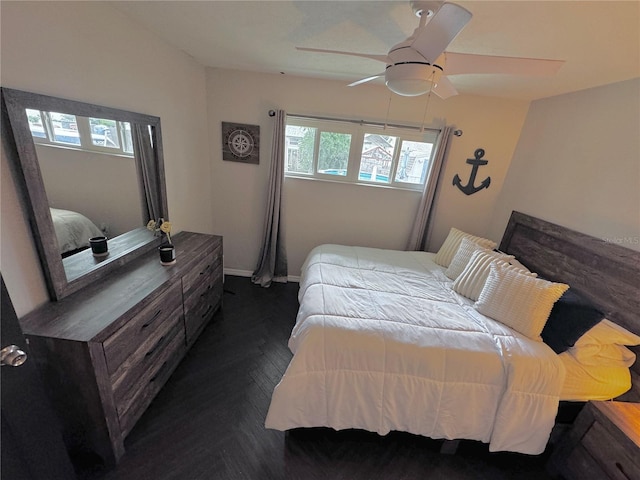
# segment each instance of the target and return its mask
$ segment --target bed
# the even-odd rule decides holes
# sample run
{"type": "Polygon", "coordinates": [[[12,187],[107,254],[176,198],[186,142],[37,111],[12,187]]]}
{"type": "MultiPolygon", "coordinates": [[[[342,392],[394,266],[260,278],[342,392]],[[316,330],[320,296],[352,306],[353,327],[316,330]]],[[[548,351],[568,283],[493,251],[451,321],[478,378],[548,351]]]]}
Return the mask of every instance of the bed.
{"type": "Polygon", "coordinates": [[[50,208],[51,216],[61,256],[66,256],[87,248],[89,244],[89,238],[99,236],[105,235],[94,223],[85,216],[77,212],[69,210],[54,208],[50,208]]]}
{"type": "MultiPolygon", "coordinates": [[[[512,265],[503,267],[506,273],[516,268],[531,272],[518,280],[542,285],[558,297],[565,295],[568,286],[594,305],[607,320],[593,320],[594,328],[621,329],[624,339],[614,346],[627,357],[616,364],[615,382],[606,381],[613,371],[612,367],[601,372],[598,383],[589,385],[578,378],[592,379],[574,354],[582,335],[560,354],[540,339],[538,331],[530,332],[516,321],[509,326],[497,320],[485,288],[474,287],[479,298],[473,300],[457,292],[466,290],[450,272],[461,255],[450,251],[446,269],[442,264],[441,252],[406,252],[323,244],[312,251],[305,262],[300,283],[300,310],[288,344],[294,355],[280,383],[275,387],[265,426],[279,430],[324,426],[338,430],[354,428],[385,434],[395,429],[433,438],[478,440],[489,444],[489,450],[539,454],[545,449],[561,401],[610,398],[638,393],[633,353],[626,345],[640,344],[638,313],[640,309],[640,253],[614,245],[514,211],[498,249],[512,265]]],[[[491,267],[491,282],[501,272],[491,267]]],[[[492,293],[500,301],[501,290],[492,293]]],[[[459,241],[454,250],[463,250],[459,241]]]]}

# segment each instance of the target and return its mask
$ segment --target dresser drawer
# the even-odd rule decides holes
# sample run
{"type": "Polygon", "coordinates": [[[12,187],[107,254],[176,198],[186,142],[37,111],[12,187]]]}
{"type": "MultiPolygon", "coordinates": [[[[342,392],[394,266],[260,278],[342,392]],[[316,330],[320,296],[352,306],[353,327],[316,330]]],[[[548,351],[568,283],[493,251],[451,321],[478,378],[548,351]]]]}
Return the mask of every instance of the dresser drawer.
{"type": "Polygon", "coordinates": [[[222,274],[222,266],[220,263],[215,270],[205,277],[197,288],[191,291],[190,295],[186,297],[184,302],[185,308],[185,332],[187,345],[191,344],[197,336],[204,323],[208,321],[215,312],[219,306],[222,298],[223,289],[222,274]]]}
{"type": "Polygon", "coordinates": [[[596,421],[587,432],[583,438],[581,443],[606,474],[606,478],[625,480],[630,479],[640,479],[640,458],[638,458],[639,451],[632,452],[625,449],[600,423],[596,421]]]}
{"type": "Polygon", "coordinates": [[[176,282],[170,287],[158,295],[153,301],[115,333],[104,342],[105,357],[110,376],[119,368],[124,361],[128,358],[143,344],[148,344],[154,341],[154,333],[164,321],[175,315],[174,311],[182,305],[182,295],[180,282],[176,282]]]}
{"type": "Polygon", "coordinates": [[[578,445],[569,455],[564,466],[564,473],[566,477],[570,479],[591,480],[605,480],[609,478],[600,467],[591,455],[582,445],[578,445]]]}
{"type": "Polygon", "coordinates": [[[184,355],[186,351],[182,326],[178,324],[174,326],[170,334],[159,347],[159,353],[138,379],[136,385],[132,386],[130,393],[117,405],[117,412],[123,436],[127,435],[131,429],[167,380],[184,355]]]}
{"type": "Polygon", "coordinates": [[[183,312],[180,304],[165,320],[155,326],[155,328],[131,355],[125,359],[110,377],[115,404],[119,414],[128,408],[139,387],[142,378],[148,370],[152,369],[158,364],[158,359],[166,356],[164,351],[176,335],[180,336],[184,342],[183,312]]]}
{"type": "Polygon", "coordinates": [[[640,480],[640,427],[640,404],[630,402],[612,401],[595,401],[587,403],[576,418],[572,426],[554,447],[547,466],[549,471],[554,478],[561,477],[567,480],[602,480],[606,479],[621,480],[640,480]]]}
{"type": "Polygon", "coordinates": [[[189,272],[182,277],[183,293],[186,299],[191,294],[192,290],[197,289],[202,282],[214,272],[218,267],[222,265],[222,247],[220,242],[212,250],[204,254],[200,262],[189,272]]]}

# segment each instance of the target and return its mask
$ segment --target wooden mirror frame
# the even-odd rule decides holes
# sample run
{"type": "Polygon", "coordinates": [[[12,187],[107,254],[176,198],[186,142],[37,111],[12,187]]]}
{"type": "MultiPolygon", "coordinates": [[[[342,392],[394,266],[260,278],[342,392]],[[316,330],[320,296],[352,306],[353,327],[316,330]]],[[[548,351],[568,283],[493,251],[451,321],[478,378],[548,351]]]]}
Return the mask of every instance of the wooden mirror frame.
{"type": "Polygon", "coordinates": [[[89,248],[63,260],[59,251],[48,201],[35,146],[26,115],[26,109],[61,112],[79,116],[103,118],[150,126],[156,155],[151,166],[156,172],[159,180],[158,202],[164,219],[168,217],[160,118],[153,116],[71,100],[6,88],[2,88],[2,133],[6,140],[4,144],[11,151],[7,152],[20,193],[29,217],[29,221],[49,292],[52,300],[59,300],[95,281],[156,246],[154,235],[143,226],[109,240],[109,255],[100,259],[94,258],[89,248]]]}

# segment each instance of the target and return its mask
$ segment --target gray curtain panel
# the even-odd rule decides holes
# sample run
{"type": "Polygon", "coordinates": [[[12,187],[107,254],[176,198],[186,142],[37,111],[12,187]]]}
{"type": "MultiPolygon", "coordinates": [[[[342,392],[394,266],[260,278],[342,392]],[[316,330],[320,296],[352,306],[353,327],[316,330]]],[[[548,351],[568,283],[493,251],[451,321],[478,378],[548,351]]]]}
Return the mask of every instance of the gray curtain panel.
{"type": "Polygon", "coordinates": [[[156,220],[165,215],[162,209],[160,198],[160,188],[159,184],[160,180],[157,175],[157,159],[148,125],[132,124],[132,138],[135,158],[143,204],[145,205],[143,213],[146,214],[145,224],[150,220],[156,220]]]}
{"type": "Polygon", "coordinates": [[[417,251],[426,249],[430,238],[432,226],[432,215],[434,200],[448,150],[449,143],[453,129],[453,126],[445,126],[438,137],[435,154],[433,160],[423,192],[417,213],[407,246],[407,250],[417,251]]]}
{"type": "Polygon", "coordinates": [[[284,177],[284,169],[286,114],[283,110],[276,111],[273,136],[267,205],[259,263],[252,275],[252,282],[268,288],[272,281],[286,283],[288,275],[284,228],[282,197],[282,192],[284,177]]]}

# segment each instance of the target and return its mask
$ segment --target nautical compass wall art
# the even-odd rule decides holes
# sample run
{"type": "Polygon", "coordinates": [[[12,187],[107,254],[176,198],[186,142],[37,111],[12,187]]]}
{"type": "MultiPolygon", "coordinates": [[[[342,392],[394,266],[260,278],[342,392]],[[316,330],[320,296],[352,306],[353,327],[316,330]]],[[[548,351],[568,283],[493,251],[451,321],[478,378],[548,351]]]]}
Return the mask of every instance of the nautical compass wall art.
{"type": "Polygon", "coordinates": [[[226,122],[222,122],[222,136],[223,144],[222,146],[223,160],[240,162],[244,163],[259,164],[260,127],[256,125],[249,125],[226,122]]]}

